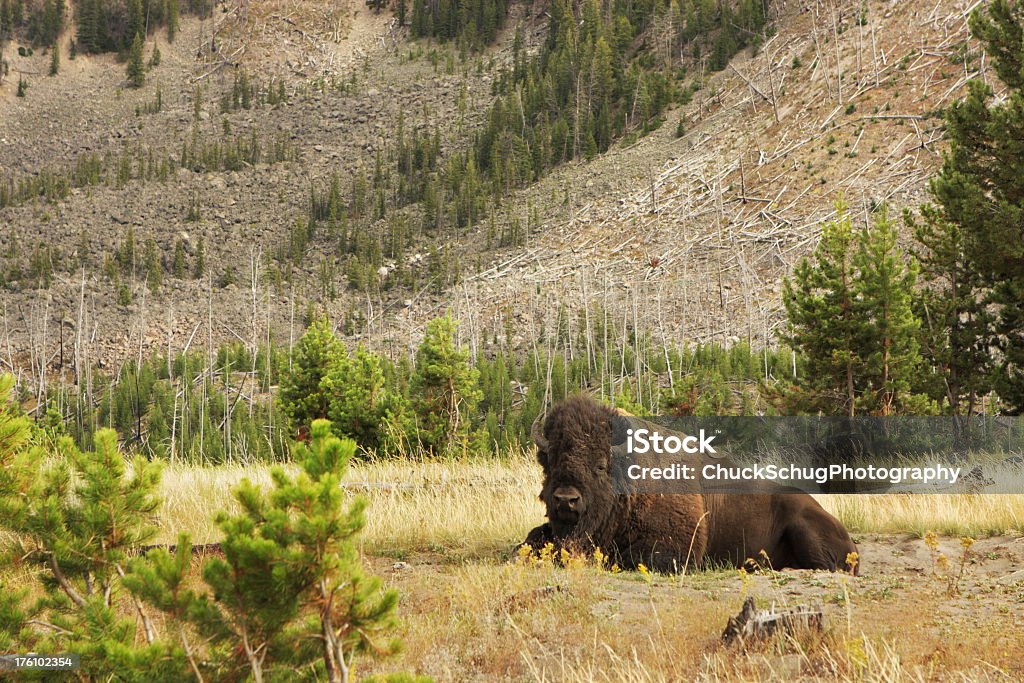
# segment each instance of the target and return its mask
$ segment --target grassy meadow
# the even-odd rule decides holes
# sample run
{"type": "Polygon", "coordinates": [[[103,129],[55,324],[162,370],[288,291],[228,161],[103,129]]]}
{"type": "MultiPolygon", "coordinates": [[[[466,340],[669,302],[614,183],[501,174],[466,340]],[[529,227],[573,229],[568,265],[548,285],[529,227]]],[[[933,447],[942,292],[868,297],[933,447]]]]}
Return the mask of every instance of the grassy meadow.
{"type": "MultiPolygon", "coordinates": [[[[368,496],[370,503],[368,521],[363,536],[367,553],[379,554],[432,551],[461,558],[487,558],[502,548],[510,552],[532,527],[544,521],[544,508],[537,498],[541,485],[541,470],[530,455],[518,453],[502,459],[470,461],[432,461],[386,460],[353,463],[348,470],[344,486],[354,495],[368,496]]],[[[1024,496],[997,494],[881,494],[877,495],[821,495],[816,498],[854,533],[907,533],[921,537],[930,530],[944,535],[982,537],[1010,533],[1024,529],[1024,496]]],[[[160,520],[162,542],[173,542],[178,530],[188,530],[196,543],[216,541],[218,533],[213,520],[216,511],[232,505],[231,488],[244,477],[270,486],[269,467],[262,465],[229,465],[216,467],[168,466],[163,475],[164,504],[160,520]]]]}
{"type": "MultiPolygon", "coordinates": [[[[857,578],[824,572],[772,572],[748,577],[730,569],[696,571],[680,577],[603,570],[590,558],[575,558],[563,567],[547,558],[517,556],[515,547],[529,529],[544,519],[539,500],[540,469],[527,453],[503,459],[477,462],[387,461],[354,463],[346,474],[346,490],[370,499],[362,546],[368,566],[401,592],[399,634],[406,647],[395,660],[361,663],[360,674],[401,669],[432,675],[439,681],[778,681],[801,680],[886,681],[1015,681],[1024,676],[1019,654],[1024,648],[1024,543],[1024,495],[895,495],[821,496],[820,501],[849,527],[861,549],[863,575],[857,578]],[[749,594],[762,606],[822,605],[829,620],[826,632],[784,637],[745,649],[721,644],[721,630],[749,594]],[[966,548],[960,537],[977,539],[966,548]]],[[[243,477],[270,483],[264,466],[170,467],[164,471],[160,542],[172,542],[179,530],[189,530],[195,543],[217,541],[214,511],[231,505],[230,488],[243,477]]]]}

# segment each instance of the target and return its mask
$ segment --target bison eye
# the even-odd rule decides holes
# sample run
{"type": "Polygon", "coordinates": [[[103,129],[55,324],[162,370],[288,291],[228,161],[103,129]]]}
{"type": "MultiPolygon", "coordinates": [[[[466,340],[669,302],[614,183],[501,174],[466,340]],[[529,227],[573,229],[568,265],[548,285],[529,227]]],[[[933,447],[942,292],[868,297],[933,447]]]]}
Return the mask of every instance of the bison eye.
{"type": "Polygon", "coordinates": [[[607,471],[607,465],[603,463],[599,463],[596,468],[598,472],[602,472],[602,473],[607,471]]]}

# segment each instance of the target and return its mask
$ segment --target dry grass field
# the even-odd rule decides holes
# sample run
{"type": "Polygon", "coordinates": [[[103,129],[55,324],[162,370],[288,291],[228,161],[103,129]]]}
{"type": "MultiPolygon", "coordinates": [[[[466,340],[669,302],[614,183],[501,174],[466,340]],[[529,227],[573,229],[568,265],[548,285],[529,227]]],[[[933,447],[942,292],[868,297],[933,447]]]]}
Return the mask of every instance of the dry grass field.
{"type": "MultiPolygon", "coordinates": [[[[788,571],[749,576],[732,569],[702,570],[678,577],[609,571],[582,557],[561,566],[544,557],[518,558],[514,547],[530,528],[543,520],[539,469],[526,454],[499,461],[463,462],[383,462],[353,465],[348,473],[346,488],[371,500],[363,542],[367,565],[401,592],[403,653],[389,662],[364,664],[360,673],[401,669],[432,675],[439,681],[778,681],[801,680],[888,681],[1016,681],[1024,678],[1024,628],[1024,496],[934,495],[822,496],[822,503],[848,525],[860,547],[863,576],[853,577],[824,572],[788,571]],[[749,595],[761,606],[822,606],[829,622],[825,633],[783,638],[745,649],[721,644],[721,631],[749,595]],[[966,549],[961,537],[976,539],[966,549]]],[[[241,477],[270,481],[264,467],[174,468],[165,471],[161,541],[172,541],[179,530],[188,529],[197,543],[218,540],[212,514],[230,503],[230,489],[241,477]]]]}

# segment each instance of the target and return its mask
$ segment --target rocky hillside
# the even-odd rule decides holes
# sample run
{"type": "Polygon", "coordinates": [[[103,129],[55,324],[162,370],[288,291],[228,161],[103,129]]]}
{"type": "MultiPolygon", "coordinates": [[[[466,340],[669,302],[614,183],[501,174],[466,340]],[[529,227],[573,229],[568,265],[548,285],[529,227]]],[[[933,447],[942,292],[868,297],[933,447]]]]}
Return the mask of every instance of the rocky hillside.
{"type": "Polygon", "coordinates": [[[488,327],[507,310],[531,311],[535,317],[548,315],[561,304],[592,310],[615,309],[619,320],[637,319],[670,340],[735,340],[776,343],[781,322],[781,281],[799,259],[814,247],[821,223],[835,215],[835,204],[841,197],[860,220],[884,202],[892,219],[927,200],[927,181],[941,163],[943,149],[941,109],[961,93],[967,80],[985,72],[980,50],[970,39],[965,17],[971,2],[776,2],[778,31],[756,55],[741,54],[687,105],[672,112],[660,130],[632,144],[622,145],[592,162],[563,168],[508,204],[547,206],[546,220],[522,251],[510,252],[467,283],[452,301],[462,317],[479,317],[478,327],[488,327]]]}
{"type": "MultiPolygon", "coordinates": [[[[0,87],[0,182],[18,195],[0,210],[0,263],[3,322],[0,365],[33,375],[85,364],[115,365],[129,356],[226,341],[286,343],[298,334],[309,311],[324,307],[346,334],[397,354],[417,343],[425,321],[451,308],[476,353],[497,342],[527,348],[563,308],[572,311],[570,326],[605,315],[674,341],[746,339],[774,344],[779,336],[781,279],[812,245],[841,195],[858,217],[885,202],[892,217],[920,202],[943,151],[940,109],[960,94],[967,79],[985,71],[978,47],[967,38],[968,2],[783,0],[770,3],[774,34],[755,51],[745,50],[645,137],[629,136],[592,161],[567,163],[534,185],[509,197],[466,231],[396,233],[416,217],[414,207],[389,212],[370,274],[355,270],[333,231],[303,232],[313,199],[325,197],[332,179],[350,204],[396,149],[398,135],[436,136],[441,156],[466,145],[485,116],[499,70],[511,61],[514,26],[524,26],[527,52],[544,40],[544,4],[516,5],[497,43],[479,55],[410,38],[387,11],[377,14],[359,5],[227,0],[209,20],[185,19],[173,44],[160,33],[146,42],[147,59],[156,43],[162,57],[139,90],[126,88],[124,66],[111,55],[68,57],[71,34],[64,37],[60,72],[46,77],[50,56],[5,50],[11,69],[0,87]],[[67,191],[52,188],[52,177],[71,179],[67,191]],[[525,236],[501,246],[512,225],[525,236]],[[25,98],[16,96],[18,78],[29,82],[25,98]]],[[[391,199],[367,193],[367,204],[391,199]]],[[[374,224],[371,207],[359,225],[374,224]]],[[[656,46],[658,32],[643,38],[656,46]]]]}

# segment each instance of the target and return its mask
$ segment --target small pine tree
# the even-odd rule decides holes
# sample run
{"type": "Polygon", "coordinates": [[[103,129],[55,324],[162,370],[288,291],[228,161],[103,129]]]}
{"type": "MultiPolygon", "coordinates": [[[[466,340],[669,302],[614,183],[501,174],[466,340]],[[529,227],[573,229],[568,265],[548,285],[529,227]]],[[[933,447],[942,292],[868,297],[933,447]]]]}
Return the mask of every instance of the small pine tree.
{"type": "Polygon", "coordinates": [[[855,245],[852,222],[844,204],[838,203],[837,208],[838,219],[824,224],[820,241],[812,259],[803,259],[796,267],[793,278],[785,278],[783,290],[783,301],[789,321],[788,343],[803,352],[807,366],[802,388],[804,403],[800,411],[834,413],[855,415],[857,400],[857,381],[863,361],[858,342],[864,334],[865,316],[855,291],[853,257],[855,245]]]}
{"type": "MultiPolygon", "coordinates": [[[[185,675],[184,658],[147,627],[147,635],[137,634],[120,578],[131,550],[151,540],[156,532],[151,519],[158,508],[159,466],[140,457],[129,460],[118,450],[116,433],[107,428],[95,432],[93,451],[79,451],[69,437],[55,435],[28,439],[28,424],[7,405],[12,383],[8,376],[0,379],[0,526],[17,540],[17,563],[37,566],[41,581],[41,598],[25,603],[23,591],[0,591],[0,646],[6,651],[66,652],[80,655],[83,678],[107,680],[130,673],[141,680],[176,680],[185,675]]],[[[12,568],[0,560],[0,571],[8,575],[12,568]]]]}
{"type": "Polygon", "coordinates": [[[287,362],[281,369],[281,379],[278,399],[283,411],[290,419],[294,427],[309,427],[313,420],[325,418],[330,414],[330,396],[323,384],[323,379],[331,373],[347,356],[344,346],[334,333],[330,320],[325,315],[312,321],[309,327],[300,339],[287,362]]]}
{"type": "Polygon", "coordinates": [[[804,259],[797,267],[793,278],[784,280],[783,300],[789,319],[789,344],[801,351],[806,366],[800,387],[790,397],[799,411],[852,416],[858,413],[879,414],[931,411],[935,408],[912,393],[918,384],[918,321],[912,306],[918,265],[898,247],[896,229],[883,210],[875,216],[873,224],[855,234],[845,204],[837,204],[838,219],[825,225],[813,259],[804,259]]]}
{"type": "Polygon", "coordinates": [[[394,654],[400,645],[397,640],[378,642],[376,636],[394,626],[398,595],[394,588],[382,591],[380,579],[365,575],[354,539],[365,525],[366,498],[355,498],[347,509],[342,509],[341,479],[356,447],[352,441],[343,441],[331,435],[329,422],[321,420],[312,424],[310,446],[298,446],[295,456],[305,476],[289,480],[279,472],[272,500],[293,515],[296,521],[287,542],[296,544],[304,557],[317,559],[307,564],[311,590],[305,601],[318,610],[321,653],[329,682],[338,683],[351,679],[353,660],[358,653],[368,653],[376,657],[394,654]]]}
{"type": "Polygon", "coordinates": [[[234,283],[235,279],[234,266],[228,265],[224,272],[218,280],[218,287],[225,288],[234,283]]]}
{"type": "Polygon", "coordinates": [[[23,478],[27,471],[24,465],[25,454],[29,441],[31,423],[28,418],[21,414],[12,403],[12,395],[14,387],[14,376],[5,373],[0,375],[0,524],[23,524],[26,511],[27,499],[17,494],[27,483],[23,478]]]}
{"type": "Polygon", "coordinates": [[[919,346],[917,338],[920,323],[913,311],[913,298],[918,269],[917,262],[899,249],[897,227],[888,219],[884,207],[876,214],[874,224],[862,233],[854,263],[858,271],[857,292],[870,321],[866,338],[862,340],[866,394],[862,399],[862,406],[872,414],[888,415],[899,409],[907,399],[915,382],[919,359],[919,346]]]}
{"type": "MultiPolygon", "coordinates": [[[[212,557],[203,568],[203,579],[211,591],[201,593],[185,587],[190,564],[188,538],[181,537],[175,555],[161,549],[133,563],[125,583],[139,598],[171,616],[173,622],[188,624],[209,644],[205,665],[216,680],[250,679],[255,681],[289,679],[298,671],[308,670],[312,678],[338,683],[352,680],[356,655],[366,653],[379,658],[396,652],[399,642],[378,640],[395,625],[396,590],[381,590],[380,580],[365,573],[355,539],[365,524],[366,498],[355,498],[346,509],[340,483],[356,444],[333,437],[328,421],[313,422],[311,445],[298,447],[294,454],[301,473],[292,477],[279,465],[272,469],[273,488],[269,493],[246,479],[233,492],[242,512],[235,514],[219,513],[217,521],[225,536],[221,544],[225,558],[212,557]]],[[[422,683],[428,679],[399,675],[389,679],[422,683]]],[[[192,652],[185,629],[180,630],[186,651],[192,652]]],[[[188,655],[195,671],[199,671],[195,655],[188,655]]]]}
{"type": "Polygon", "coordinates": [[[145,82],[145,65],[143,55],[143,44],[141,34],[136,34],[131,46],[127,68],[127,76],[129,85],[134,88],[141,88],[145,82]]]}
{"type": "Polygon", "coordinates": [[[149,67],[152,68],[159,66],[161,59],[161,53],[158,45],[154,39],[153,48],[149,62],[149,67]]]}
{"type": "Polygon", "coordinates": [[[28,87],[28,82],[19,75],[19,78],[16,95],[18,97],[25,97],[28,87]]]}
{"type": "Polygon", "coordinates": [[[201,279],[205,274],[205,245],[204,238],[200,238],[196,251],[195,261],[193,271],[193,279],[201,279]]]}
{"type": "Polygon", "coordinates": [[[426,449],[435,454],[442,454],[466,445],[471,420],[481,396],[478,386],[478,371],[470,366],[468,353],[455,345],[455,334],[458,323],[449,316],[432,320],[428,323],[425,337],[416,354],[416,368],[411,380],[410,392],[416,436],[426,449]]]}
{"type": "Polygon", "coordinates": [[[180,5],[178,0],[167,0],[166,10],[167,22],[167,39],[169,43],[173,43],[177,33],[179,26],[180,5]]]}
{"type": "Polygon", "coordinates": [[[343,358],[334,364],[321,381],[321,386],[329,398],[329,417],[336,435],[355,439],[359,446],[365,449],[376,450],[384,446],[389,427],[397,425],[403,413],[402,396],[388,386],[382,358],[360,346],[350,358],[343,358]]]}
{"type": "Polygon", "coordinates": [[[174,277],[180,279],[184,278],[186,270],[186,264],[185,247],[183,241],[180,239],[176,242],[172,269],[174,277]]]}
{"type": "Polygon", "coordinates": [[[147,284],[150,290],[153,294],[157,294],[162,284],[163,276],[163,269],[158,250],[154,241],[151,238],[146,245],[145,257],[147,284]]]}
{"type": "Polygon", "coordinates": [[[49,71],[49,76],[55,76],[58,74],[60,66],[60,48],[59,43],[54,43],[51,52],[51,59],[49,71]]]}

